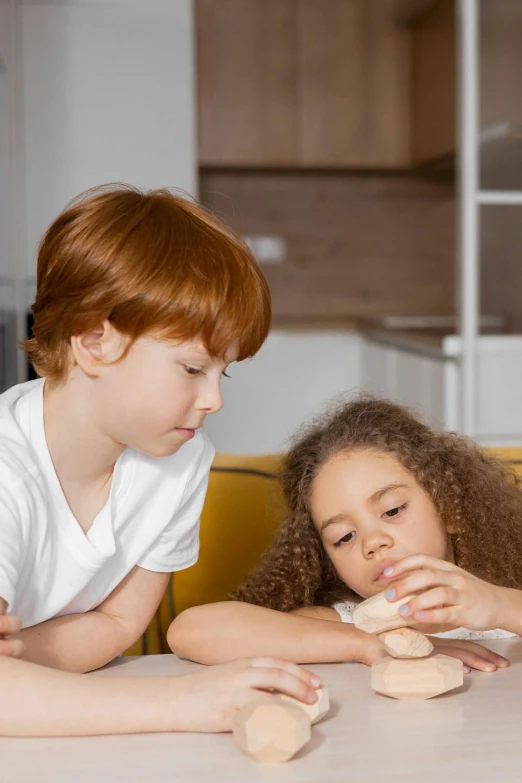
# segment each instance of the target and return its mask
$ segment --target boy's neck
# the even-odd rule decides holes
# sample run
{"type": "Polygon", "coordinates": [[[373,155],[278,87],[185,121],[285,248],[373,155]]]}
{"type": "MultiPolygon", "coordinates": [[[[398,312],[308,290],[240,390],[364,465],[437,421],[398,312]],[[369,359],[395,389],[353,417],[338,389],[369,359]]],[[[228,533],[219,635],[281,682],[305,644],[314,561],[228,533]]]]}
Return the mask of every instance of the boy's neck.
{"type": "Polygon", "coordinates": [[[68,487],[96,488],[105,485],[111,478],[115,463],[126,447],[116,442],[99,428],[96,418],[96,410],[81,378],[71,377],[61,385],[45,383],[43,401],[45,433],[48,447],[56,473],[66,495],[68,487]]]}

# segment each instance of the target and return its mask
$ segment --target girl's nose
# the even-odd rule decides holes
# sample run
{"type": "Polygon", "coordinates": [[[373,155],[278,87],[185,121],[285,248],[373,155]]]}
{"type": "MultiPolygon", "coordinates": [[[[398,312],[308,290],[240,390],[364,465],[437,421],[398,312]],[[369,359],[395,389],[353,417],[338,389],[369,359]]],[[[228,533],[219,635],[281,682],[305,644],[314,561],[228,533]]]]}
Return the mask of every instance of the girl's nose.
{"type": "Polygon", "coordinates": [[[366,535],[363,541],[364,553],[366,557],[371,557],[384,549],[392,548],[393,544],[393,540],[389,533],[383,530],[377,529],[366,535]]]}

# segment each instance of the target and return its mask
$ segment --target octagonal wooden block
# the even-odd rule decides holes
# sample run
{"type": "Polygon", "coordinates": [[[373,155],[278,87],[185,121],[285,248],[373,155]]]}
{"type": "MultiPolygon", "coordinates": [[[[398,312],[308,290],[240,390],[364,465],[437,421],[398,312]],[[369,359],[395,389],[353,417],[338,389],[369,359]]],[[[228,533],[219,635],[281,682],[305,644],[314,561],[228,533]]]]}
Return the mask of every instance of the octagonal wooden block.
{"type": "Polygon", "coordinates": [[[305,711],[279,697],[266,694],[259,696],[236,713],[233,723],[233,733],[236,744],[246,754],[260,762],[284,762],[290,759],[307,743],[311,736],[311,722],[305,711]]]}
{"type": "Polygon", "coordinates": [[[280,698],[302,709],[308,716],[312,725],[316,724],[326,716],[330,708],[329,696],[326,688],[322,687],[317,689],[318,700],[313,704],[305,704],[287,695],[281,695],[280,698]]]}
{"type": "Polygon", "coordinates": [[[382,592],[366,600],[358,605],[353,612],[353,620],[356,627],[368,633],[380,634],[386,631],[398,628],[415,625],[416,624],[411,617],[405,618],[400,615],[398,611],[401,606],[409,602],[413,596],[408,596],[401,600],[395,603],[390,603],[385,597],[385,593],[382,592]]]}
{"type": "Polygon", "coordinates": [[[402,700],[419,700],[428,699],[459,687],[463,684],[463,666],[462,661],[448,656],[437,654],[425,658],[409,659],[396,659],[388,657],[372,666],[371,681],[373,690],[381,694],[402,700]]]}

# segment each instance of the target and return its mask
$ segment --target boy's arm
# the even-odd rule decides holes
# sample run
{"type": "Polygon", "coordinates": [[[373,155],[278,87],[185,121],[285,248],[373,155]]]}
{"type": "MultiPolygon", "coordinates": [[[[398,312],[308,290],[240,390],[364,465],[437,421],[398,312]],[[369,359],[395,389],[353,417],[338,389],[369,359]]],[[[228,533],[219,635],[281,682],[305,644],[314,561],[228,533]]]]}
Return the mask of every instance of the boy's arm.
{"type": "Polygon", "coordinates": [[[246,603],[232,601],[194,607],[181,613],[170,626],[167,637],[171,649],[178,655],[207,665],[230,660],[239,656],[277,656],[298,663],[354,661],[371,662],[383,649],[378,639],[359,630],[352,625],[334,621],[340,619],[334,610],[323,607],[312,607],[292,613],[285,613],[246,603]]]}
{"type": "Polygon", "coordinates": [[[101,605],[90,612],[59,617],[23,630],[11,637],[24,643],[23,660],[49,667],[74,672],[87,672],[105,665],[130,646],[145,631],[165,592],[171,574],[148,571],[136,566],[101,605]]]}

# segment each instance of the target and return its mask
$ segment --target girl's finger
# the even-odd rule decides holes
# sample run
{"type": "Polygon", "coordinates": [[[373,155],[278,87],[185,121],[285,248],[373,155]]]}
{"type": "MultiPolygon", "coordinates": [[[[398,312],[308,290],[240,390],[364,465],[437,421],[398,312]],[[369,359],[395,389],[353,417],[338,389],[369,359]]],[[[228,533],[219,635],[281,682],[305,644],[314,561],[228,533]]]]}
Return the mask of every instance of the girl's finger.
{"type": "Polygon", "coordinates": [[[388,586],[385,592],[386,599],[391,602],[396,602],[409,595],[421,592],[431,588],[443,585],[451,586],[455,580],[453,575],[449,572],[433,568],[427,568],[412,572],[388,586]]]}
{"type": "Polygon", "coordinates": [[[404,617],[413,616],[417,619],[423,620],[422,616],[418,617],[418,613],[437,608],[455,606],[458,602],[458,594],[453,588],[446,586],[442,587],[436,587],[413,597],[411,601],[399,607],[399,613],[404,617]]]}
{"type": "MultiPolygon", "coordinates": [[[[464,650],[469,650],[493,664],[497,667],[504,668],[508,667],[510,664],[509,660],[503,657],[479,643],[467,640],[451,640],[451,648],[460,648],[464,650]]],[[[444,644],[444,638],[439,640],[444,644]]],[[[439,649],[439,645],[437,644],[437,649],[439,649]]]]}
{"type": "Polygon", "coordinates": [[[422,554],[417,554],[406,557],[398,561],[384,571],[381,580],[386,581],[391,581],[408,572],[413,571],[418,569],[431,568],[450,571],[457,568],[454,564],[422,554]]]}
{"type": "Polygon", "coordinates": [[[277,658],[268,657],[264,658],[253,658],[250,663],[253,668],[279,668],[300,679],[308,685],[317,688],[321,685],[321,678],[313,672],[289,661],[277,658]]]}
{"type": "Polygon", "coordinates": [[[422,631],[425,624],[436,625],[438,626],[443,625],[458,626],[461,624],[455,618],[455,607],[451,606],[444,606],[439,608],[423,610],[412,617],[415,622],[415,627],[422,631]]]}
{"type": "Polygon", "coordinates": [[[446,655],[462,660],[463,664],[480,671],[488,672],[492,672],[496,671],[497,667],[494,663],[484,658],[479,654],[472,650],[455,647],[442,647],[437,646],[437,652],[446,655]]]}

